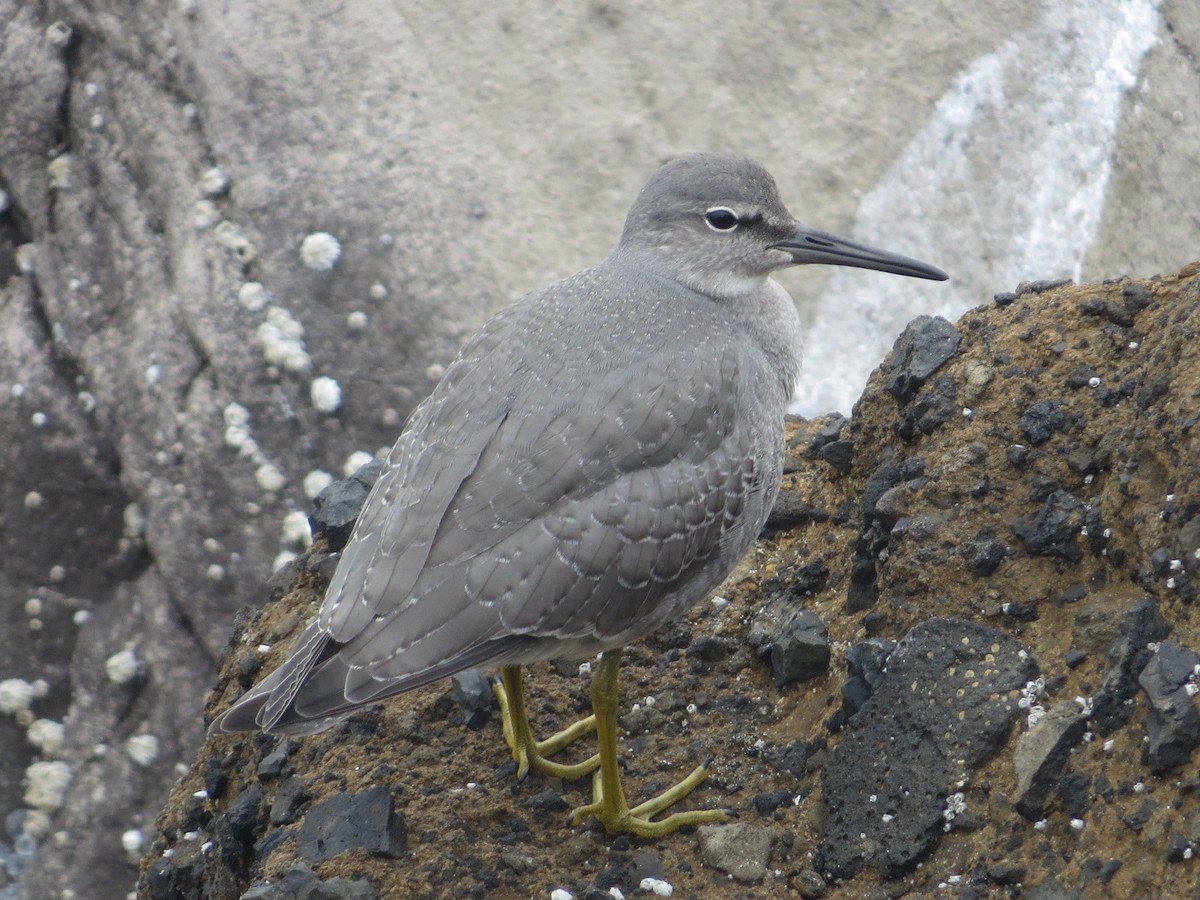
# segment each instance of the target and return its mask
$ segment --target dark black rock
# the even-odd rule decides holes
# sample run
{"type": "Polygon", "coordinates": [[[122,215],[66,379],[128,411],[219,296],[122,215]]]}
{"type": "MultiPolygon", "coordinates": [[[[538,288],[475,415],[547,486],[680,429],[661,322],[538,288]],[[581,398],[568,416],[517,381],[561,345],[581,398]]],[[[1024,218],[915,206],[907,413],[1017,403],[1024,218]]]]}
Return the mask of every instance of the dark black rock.
{"type": "Polygon", "coordinates": [[[1065,426],[1066,418],[1061,408],[1062,404],[1060,400],[1044,400],[1031,405],[1018,420],[1018,426],[1029,442],[1035,447],[1046,443],[1054,434],[1065,426]]]}
{"type": "Polygon", "coordinates": [[[292,866],[282,877],[276,880],[253,883],[241,896],[241,900],[372,900],[378,896],[378,891],[365,881],[353,881],[340,877],[333,878],[328,881],[323,881],[305,865],[298,863],[292,866]]]}
{"type": "Polygon", "coordinates": [[[1019,297],[1015,292],[1007,291],[997,293],[993,295],[993,302],[1000,307],[1005,307],[1010,305],[1019,297]]]}
{"type": "Polygon", "coordinates": [[[1033,662],[1012,637],[995,630],[960,620],[936,619],[917,624],[898,645],[888,660],[886,676],[851,720],[841,741],[831,750],[822,770],[822,796],[826,809],[826,831],[813,865],[829,878],[849,878],[868,866],[877,869],[882,877],[890,880],[910,871],[933,850],[944,835],[946,801],[969,772],[1003,746],[1019,708],[1011,695],[1035,675],[1033,662]]]}
{"type": "Polygon", "coordinates": [[[1167,638],[1169,629],[1158,610],[1156,601],[1151,597],[1146,597],[1133,606],[1122,618],[1107,651],[1109,666],[1100,688],[1093,696],[1092,725],[1097,734],[1108,735],[1130,719],[1134,708],[1126,702],[1134,697],[1138,689],[1137,678],[1153,655],[1146,645],[1167,638]]]}
{"type": "Polygon", "coordinates": [[[294,748],[294,744],[291,740],[285,739],[280,741],[277,747],[264,757],[257,768],[257,774],[260,780],[264,780],[272,778],[279,777],[288,757],[294,748]]]}
{"type": "Polygon", "coordinates": [[[1091,802],[1091,791],[1092,779],[1088,774],[1078,773],[1065,776],[1056,784],[1056,790],[1063,803],[1064,808],[1071,818],[1083,818],[1091,802]]]}
{"type": "Polygon", "coordinates": [[[805,455],[811,458],[817,457],[820,451],[829,444],[838,440],[848,420],[845,416],[839,413],[834,413],[829,416],[827,420],[812,436],[805,451],[805,455]]]}
{"type": "Polygon", "coordinates": [[[763,535],[768,537],[781,530],[786,530],[809,524],[818,524],[829,520],[829,512],[807,505],[797,491],[782,490],[773,505],[763,529],[763,535]]]}
{"type": "Polygon", "coordinates": [[[202,770],[202,778],[204,789],[210,798],[218,798],[222,796],[228,780],[228,776],[220,759],[211,757],[205,761],[202,770]]]}
{"type": "Polygon", "coordinates": [[[1009,601],[1002,604],[1002,612],[1007,616],[1020,621],[1036,621],[1040,614],[1035,599],[1009,601]]]}
{"type": "Polygon", "coordinates": [[[1103,863],[1099,872],[1099,877],[1102,883],[1108,884],[1122,866],[1122,861],[1118,859],[1112,858],[1103,863]]]}
{"type": "Polygon", "coordinates": [[[1138,677],[1138,682],[1145,693],[1150,707],[1146,722],[1149,740],[1145,748],[1145,756],[1153,774],[1162,775],[1186,763],[1191,753],[1200,742],[1200,717],[1197,713],[1193,697],[1196,667],[1200,664],[1200,655],[1173,642],[1162,642],[1138,677]]]}
{"type": "Polygon", "coordinates": [[[1098,377],[1098,372],[1094,367],[1086,364],[1080,363],[1073,368],[1066,378],[1066,384],[1068,388],[1077,389],[1089,385],[1092,378],[1098,377]]]}
{"type": "Polygon", "coordinates": [[[1076,603],[1087,597],[1087,589],[1082,583],[1076,583],[1067,586],[1061,595],[1055,602],[1060,606],[1068,604],[1076,603]]]}
{"type": "Polygon", "coordinates": [[[1096,458],[1094,449],[1082,446],[1078,446],[1071,449],[1068,453],[1066,459],[1069,469],[1079,475],[1084,476],[1096,474],[1099,470],[1099,464],[1096,458]]]}
{"type": "Polygon", "coordinates": [[[888,376],[885,389],[901,403],[907,403],[925,383],[928,378],[956,352],[962,337],[950,322],[940,317],[921,315],[911,321],[894,343],[890,358],[882,367],[888,376]]]}
{"type": "Polygon", "coordinates": [[[734,648],[730,641],[719,637],[704,635],[695,640],[688,649],[688,655],[705,662],[716,662],[726,657],[732,653],[734,648]]]}
{"type": "Polygon", "coordinates": [[[895,641],[878,639],[870,639],[853,645],[846,650],[844,657],[847,664],[848,674],[846,682],[841,686],[842,708],[847,716],[851,716],[862,707],[884,678],[887,662],[897,645],[895,641]]]}
{"type": "Polygon", "coordinates": [[[959,547],[960,554],[966,563],[968,570],[977,577],[986,577],[992,575],[1004,560],[1007,552],[1005,547],[997,540],[993,530],[984,528],[974,538],[963,542],[959,547]]]}
{"type": "Polygon", "coordinates": [[[485,726],[490,719],[492,707],[493,691],[491,683],[479,669],[471,669],[452,675],[452,696],[464,711],[466,727],[477,731],[485,726]]]}
{"type": "Polygon", "coordinates": [[[873,560],[868,557],[859,556],[852,561],[850,579],[847,589],[847,598],[844,607],[846,613],[851,614],[864,611],[873,606],[878,598],[877,575],[873,560]]]}
{"type": "Polygon", "coordinates": [[[1020,467],[1024,465],[1028,458],[1029,454],[1029,450],[1026,446],[1017,444],[1007,446],[1005,453],[1008,462],[1015,467],[1020,467]]]}
{"type": "Polygon", "coordinates": [[[1072,283],[1070,279],[1063,278],[1059,279],[1043,279],[1019,282],[1016,293],[1019,296],[1042,293],[1072,283]]]}
{"type": "Polygon", "coordinates": [[[1080,310],[1086,315],[1101,317],[1116,325],[1125,328],[1131,327],[1133,323],[1132,311],[1128,304],[1109,300],[1094,298],[1085,301],[1080,310]]]}
{"type": "Polygon", "coordinates": [[[1171,377],[1166,374],[1159,373],[1146,379],[1146,383],[1138,388],[1138,408],[1143,410],[1152,406],[1171,389],[1171,377]]]}
{"type": "Polygon", "coordinates": [[[779,761],[779,767],[798,778],[803,778],[807,772],[807,765],[814,751],[813,746],[806,741],[798,741],[788,746],[784,751],[779,761]]]}
{"type": "Polygon", "coordinates": [[[1071,750],[1078,745],[1087,729],[1088,720],[1074,701],[1068,700],[1054,706],[1033,728],[1021,735],[1014,750],[1014,766],[1018,780],[1013,805],[1021,815],[1032,821],[1043,818],[1045,803],[1056,783],[1071,750]]]}
{"type": "Polygon", "coordinates": [[[175,854],[169,858],[159,857],[150,867],[147,873],[147,888],[152,900],[200,900],[209,894],[201,894],[201,884],[206,862],[201,840],[187,842],[176,848],[175,854]]]}
{"type": "Polygon", "coordinates": [[[314,862],[329,859],[348,849],[361,848],[374,855],[397,857],[405,851],[406,833],[403,815],[394,811],[391,794],[385,787],[376,785],[359,794],[338,793],[309,809],[297,833],[297,855],[314,862]]]}
{"type": "Polygon", "coordinates": [[[828,666],[831,654],[827,630],[824,624],[815,613],[805,610],[800,612],[787,623],[784,631],[769,644],[768,650],[773,679],[778,687],[803,681],[823,673],[828,666]]]}
{"type": "Polygon", "coordinates": [[[823,445],[816,454],[817,458],[827,463],[840,474],[845,475],[851,471],[853,463],[853,442],[846,440],[836,440],[823,445]]]}
{"type": "Polygon", "coordinates": [[[900,483],[903,479],[902,469],[894,463],[888,462],[878,467],[868,479],[864,489],[862,500],[862,508],[865,518],[869,520],[875,513],[876,506],[879,500],[888,489],[900,483]]]}
{"type": "Polygon", "coordinates": [[[987,876],[990,881],[998,885],[1007,886],[1020,884],[1024,880],[1026,873],[1025,867],[1014,864],[1001,864],[989,866],[987,870],[987,876]]]}
{"type": "Polygon", "coordinates": [[[793,596],[800,598],[805,598],[813,596],[823,590],[828,580],[829,572],[828,568],[820,561],[816,561],[797,568],[790,575],[788,582],[789,589],[793,596]]]}
{"type": "Polygon", "coordinates": [[[1193,857],[1193,848],[1189,840],[1181,834],[1175,833],[1168,838],[1165,856],[1166,862],[1179,862],[1193,857]]]}
{"type": "Polygon", "coordinates": [[[1140,311],[1148,306],[1153,302],[1154,296],[1152,292],[1142,284],[1132,283],[1122,287],[1122,296],[1125,306],[1132,312],[1140,311]]]}
{"type": "Polygon", "coordinates": [[[1032,556],[1050,556],[1062,558],[1070,562],[1079,562],[1082,557],[1082,551],[1078,545],[1077,538],[1083,523],[1084,504],[1070,493],[1055,489],[1046,499],[1038,513],[1031,518],[1019,520],[1011,525],[1012,530],[1023,543],[1026,551],[1032,556]]]}
{"type": "Polygon", "coordinates": [[[364,880],[353,880],[342,877],[335,877],[325,881],[313,881],[302,889],[298,896],[298,900],[374,900],[379,896],[378,891],[368,882],[364,880]]]}
{"type": "Polygon", "coordinates": [[[298,819],[302,808],[309,798],[308,785],[300,776],[293,775],[282,782],[277,789],[270,809],[269,820],[270,824],[275,826],[292,823],[298,819]]]}
{"type": "Polygon", "coordinates": [[[240,843],[247,844],[252,841],[253,833],[262,826],[262,810],[264,791],[260,784],[253,784],[238,795],[221,817],[231,836],[240,843]]]}
{"type": "Polygon", "coordinates": [[[962,408],[957,399],[957,388],[956,379],[951,375],[938,376],[929,387],[921,392],[896,427],[896,433],[903,440],[910,440],[918,433],[928,435],[945,423],[959,416],[962,408]]]}
{"type": "Polygon", "coordinates": [[[560,791],[549,789],[532,796],[523,802],[523,805],[531,809],[547,812],[557,813],[566,812],[570,807],[560,791]]]}
{"type": "Polygon", "coordinates": [[[1153,800],[1146,797],[1135,811],[1122,817],[1122,822],[1131,830],[1135,832],[1140,832],[1141,830],[1158,809],[1158,804],[1153,800]]]}
{"type": "Polygon", "coordinates": [[[336,552],[344,547],[364,503],[382,468],[383,461],[376,459],[359,468],[350,478],[334,482],[321,491],[313,500],[313,511],[308,519],[313,536],[323,535],[328,539],[331,552],[336,552]]]}
{"type": "Polygon", "coordinates": [[[1075,649],[1069,649],[1065,655],[1064,660],[1068,668],[1074,669],[1081,664],[1087,659],[1087,654],[1075,649]]]}
{"type": "Polygon", "coordinates": [[[173,893],[172,878],[172,859],[160,857],[149,864],[145,876],[145,884],[151,900],[173,900],[174,897],[184,895],[173,893]]]}
{"type": "Polygon", "coordinates": [[[761,816],[769,816],[782,806],[791,802],[792,796],[791,792],[781,790],[757,795],[752,798],[751,802],[757,812],[761,816]]]}
{"type": "Polygon", "coordinates": [[[873,610],[864,615],[862,621],[862,626],[867,634],[871,636],[875,636],[881,633],[887,625],[887,614],[878,610],[873,610]]]}

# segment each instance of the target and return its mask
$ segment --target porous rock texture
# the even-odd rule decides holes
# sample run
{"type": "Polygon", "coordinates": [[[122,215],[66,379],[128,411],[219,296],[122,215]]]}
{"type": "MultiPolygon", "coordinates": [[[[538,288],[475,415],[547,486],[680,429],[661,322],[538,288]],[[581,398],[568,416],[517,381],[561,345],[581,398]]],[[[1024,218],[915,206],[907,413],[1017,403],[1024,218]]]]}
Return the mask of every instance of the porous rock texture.
{"type": "MultiPolygon", "coordinates": [[[[1196,742],[1193,658],[1200,636],[1192,611],[1200,565],[1200,263],[1175,274],[1093,286],[1026,284],[952,323],[916,320],[875,374],[849,420],[794,421],[779,520],[712,601],[628,650],[622,677],[625,780],[634,803],[711,755],[712,775],[685,805],[731,807],[738,822],[650,842],[608,837],[593,823],[568,828],[565,813],[588,798],[590,784],[563,784],[534,774],[518,785],[496,721],[470,729],[446,682],[374,706],[322,735],[281,741],[256,734],[211,738],[173,792],[142,865],[142,898],[281,897],[307,890],[323,896],[536,897],[562,886],[577,897],[636,896],[646,876],[670,881],[676,897],[1054,896],[1059,897],[1191,896],[1198,884],[1191,851],[1200,840],[1200,810],[1192,754],[1196,742]],[[771,646],[760,609],[786,634],[795,619],[777,613],[787,603],[820,617],[832,642],[829,668],[778,688],[769,655],[750,648],[771,646]],[[334,834],[336,853],[311,850],[337,822],[320,818],[358,803],[373,812],[334,834]],[[903,369],[935,345],[950,349],[935,366],[903,369]],[[840,441],[850,448],[829,458],[825,448],[840,441]]],[[[207,711],[215,715],[279,659],[320,598],[328,546],[319,540],[280,598],[240,620],[207,711]]],[[[588,676],[573,665],[543,664],[528,679],[534,728],[546,734],[588,710],[588,676]]]]}

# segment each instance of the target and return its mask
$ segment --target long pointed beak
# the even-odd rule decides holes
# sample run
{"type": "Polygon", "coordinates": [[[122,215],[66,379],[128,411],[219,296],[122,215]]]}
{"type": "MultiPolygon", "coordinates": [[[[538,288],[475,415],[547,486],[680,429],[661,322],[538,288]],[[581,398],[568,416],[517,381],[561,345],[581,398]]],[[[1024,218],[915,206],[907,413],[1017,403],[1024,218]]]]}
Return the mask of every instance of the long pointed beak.
{"type": "Polygon", "coordinates": [[[790,254],[795,264],[823,264],[856,267],[933,280],[947,280],[947,274],[938,268],[909,257],[874,248],[831,234],[798,224],[793,236],[770,246],[790,254]]]}

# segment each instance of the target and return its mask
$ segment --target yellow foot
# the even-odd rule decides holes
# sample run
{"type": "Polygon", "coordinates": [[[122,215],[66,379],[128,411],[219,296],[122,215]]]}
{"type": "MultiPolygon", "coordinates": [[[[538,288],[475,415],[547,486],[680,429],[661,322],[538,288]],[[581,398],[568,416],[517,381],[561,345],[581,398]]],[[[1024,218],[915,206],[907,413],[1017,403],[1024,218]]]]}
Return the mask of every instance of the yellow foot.
{"type": "Polygon", "coordinates": [[[523,780],[531,769],[546,775],[570,781],[576,780],[594,772],[600,765],[599,753],[573,766],[556,763],[546,758],[595,730],[595,716],[591,715],[541,741],[534,740],[525,708],[522,679],[519,666],[501,668],[501,678],[493,682],[493,691],[501,710],[503,733],[517,766],[517,780],[523,780]]]}
{"type": "Polygon", "coordinates": [[[652,817],[687,796],[707,777],[710,761],[706,761],[673,787],[631,809],[627,805],[618,780],[612,796],[606,796],[604,786],[605,779],[600,771],[595,772],[593,784],[593,802],[575,809],[571,814],[571,825],[577,825],[590,815],[602,823],[610,835],[629,834],[642,838],[660,838],[686,826],[723,822],[735,816],[733,810],[713,809],[678,812],[654,822],[652,817]]]}

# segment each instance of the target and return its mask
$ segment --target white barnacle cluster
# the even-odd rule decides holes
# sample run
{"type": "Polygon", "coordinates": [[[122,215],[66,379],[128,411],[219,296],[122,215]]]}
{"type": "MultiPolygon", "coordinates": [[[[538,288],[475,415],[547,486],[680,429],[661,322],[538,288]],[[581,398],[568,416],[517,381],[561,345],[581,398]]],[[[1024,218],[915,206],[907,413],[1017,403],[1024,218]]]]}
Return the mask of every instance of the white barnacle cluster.
{"type": "Polygon", "coordinates": [[[947,797],[946,804],[942,812],[943,824],[943,831],[948,832],[952,829],[954,820],[957,816],[966,812],[967,808],[964,794],[961,792],[957,792],[947,797]]]}
{"type": "Polygon", "coordinates": [[[342,404],[342,390],[336,379],[328,376],[318,376],[310,383],[310,398],[314,408],[322,414],[330,415],[338,411],[342,404]]]}
{"type": "Polygon", "coordinates": [[[235,402],[229,404],[224,408],[223,415],[226,427],[224,441],[242,457],[248,459],[255,464],[255,480],[260,488],[269,493],[279,492],[286,484],[286,477],[263,453],[257,444],[250,429],[250,413],[245,407],[235,402]]]}
{"type": "Polygon", "coordinates": [[[193,228],[197,231],[206,231],[217,225],[221,220],[221,215],[215,203],[208,199],[202,199],[194,203],[191,210],[191,221],[193,228]]]}
{"type": "Polygon", "coordinates": [[[213,167],[203,172],[200,178],[199,187],[202,193],[208,196],[219,196],[225,194],[229,187],[229,181],[224,172],[218,167],[213,167]]]}
{"type": "Polygon", "coordinates": [[[299,253],[301,261],[305,267],[315,271],[328,271],[332,270],[341,256],[342,250],[340,243],[333,235],[326,232],[315,232],[306,236],[302,241],[299,253]]]}
{"type": "Polygon", "coordinates": [[[312,542],[312,537],[307,514],[301,511],[295,510],[285,514],[282,524],[282,543],[293,546],[310,546],[312,542]]]}
{"type": "Polygon", "coordinates": [[[643,890],[655,896],[662,897],[671,897],[673,894],[673,885],[666,880],[653,877],[646,877],[641,880],[639,887],[643,890]]]}
{"type": "Polygon", "coordinates": [[[154,734],[139,734],[131,737],[126,741],[125,750],[130,757],[138,766],[145,767],[150,765],[157,759],[159,752],[159,740],[154,734]]]}
{"type": "Polygon", "coordinates": [[[232,252],[241,262],[246,263],[252,262],[257,256],[257,248],[241,231],[234,223],[224,220],[215,226],[213,230],[213,238],[218,245],[232,252]]]}
{"type": "Polygon", "coordinates": [[[1044,676],[1040,676],[1036,679],[1027,682],[1021,690],[1021,695],[1018,701],[1018,707],[1027,711],[1027,727],[1031,729],[1045,716],[1046,710],[1038,701],[1045,694],[1046,684],[1044,676]]]}
{"type": "Polygon", "coordinates": [[[250,414],[248,409],[239,403],[231,402],[223,409],[223,416],[226,427],[224,439],[226,445],[237,451],[239,455],[253,458],[253,454],[258,448],[250,430],[250,414]]]}
{"type": "Polygon", "coordinates": [[[267,308],[265,321],[259,325],[256,331],[256,338],[265,360],[269,365],[295,372],[307,372],[311,367],[311,359],[306,350],[304,342],[305,328],[285,308],[273,305],[267,308]]]}
{"type": "Polygon", "coordinates": [[[1186,581],[1184,564],[1181,558],[1170,559],[1168,566],[1169,574],[1165,582],[1167,587],[1172,590],[1179,588],[1186,581]]]}
{"type": "Polygon", "coordinates": [[[10,678],[0,681],[0,713],[14,715],[29,709],[34,697],[34,685],[20,678],[10,678]]]}
{"type": "Polygon", "coordinates": [[[47,172],[50,189],[62,191],[70,189],[72,185],[73,161],[71,154],[64,153],[51,160],[47,165],[47,172]]]}
{"type": "Polygon", "coordinates": [[[106,660],[105,667],[107,677],[113,684],[122,685],[129,683],[137,676],[140,670],[140,663],[133,649],[125,649],[113,655],[106,660]]]}
{"type": "Polygon", "coordinates": [[[68,46],[71,40],[73,33],[72,28],[66,23],[61,20],[57,20],[49,25],[45,32],[45,37],[47,44],[56,49],[62,49],[68,46]]]}
{"type": "Polygon", "coordinates": [[[123,850],[132,857],[138,857],[144,848],[145,842],[145,837],[143,832],[139,829],[128,829],[121,834],[121,842],[123,850]]]}
{"type": "Polygon", "coordinates": [[[238,291],[237,299],[240,305],[248,311],[255,312],[262,310],[267,306],[270,300],[270,296],[264,285],[256,281],[250,281],[242,284],[238,291]]]}
{"type": "Polygon", "coordinates": [[[26,733],[26,737],[30,744],[37,748],[44,757],[51,758],[58,756],[61,752],[65,741],[65,728],[63,723],[47,719],[36,719],[29,727],[26,733]]]}
{"type": "Polygon", "coordinates": [[[348,456],[343,465],[343,473],[345,477],[350,477],[363,466],[373,461],[375,456],[364,451],[355,451],[348,456]]]}
{"type": "Polygon", "coordinates": [[[306,497],[310,499],[314,498],[334,480],[331,474],[323,470],[312,470],[305,475],[302,484],[302,488],[306,497]]]}
{"type": "Polygon", "coordinates": [[[32,243],[27,243],[17,246],[14,256],[17,267],[22,274],[29,275],[36,273],[38,256],[38,250],[36,245],[32,243]]]}
{"type": "Polygon", "coordinates": [[[70,783],[72,776],[71,770],[65,762],[54,760],[49,761],[43,760],[30,764],[25,771],[25,791],[23,799],[25,804],[36,809],[52,812],[62,806],[66,790],[70,783]]]}
{"type": "Polygon", "coordinates": [[[277,572],[297,557],[296,553],[285,550],[279,552],[274,558],[272,564],[272,571],[277,572]]]}

